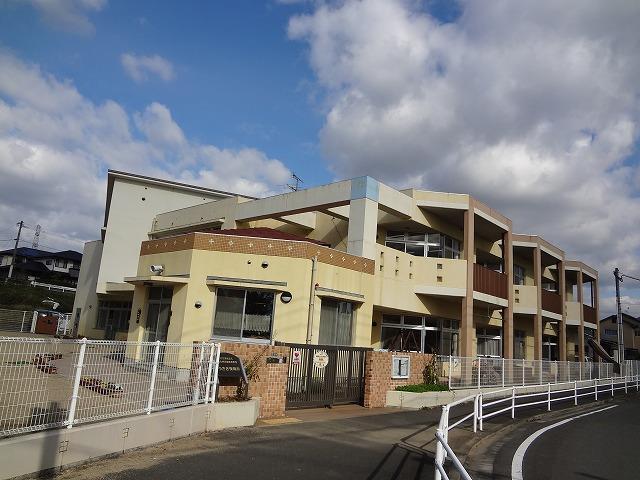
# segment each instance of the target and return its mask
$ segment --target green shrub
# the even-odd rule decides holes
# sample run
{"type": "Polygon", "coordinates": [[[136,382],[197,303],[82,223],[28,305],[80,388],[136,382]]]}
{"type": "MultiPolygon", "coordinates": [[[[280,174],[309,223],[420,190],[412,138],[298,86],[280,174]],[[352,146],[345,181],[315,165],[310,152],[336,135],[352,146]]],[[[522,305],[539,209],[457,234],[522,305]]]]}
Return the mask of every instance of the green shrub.
{"type": "Polygon", "coordinates": [[[436,384],[413,384],[411,385],[399,386],[394,389],[397,391],[404,391],[408,392],[419,393],[437,391],[448,391],[448,387],[446,385],[436,384]]]}

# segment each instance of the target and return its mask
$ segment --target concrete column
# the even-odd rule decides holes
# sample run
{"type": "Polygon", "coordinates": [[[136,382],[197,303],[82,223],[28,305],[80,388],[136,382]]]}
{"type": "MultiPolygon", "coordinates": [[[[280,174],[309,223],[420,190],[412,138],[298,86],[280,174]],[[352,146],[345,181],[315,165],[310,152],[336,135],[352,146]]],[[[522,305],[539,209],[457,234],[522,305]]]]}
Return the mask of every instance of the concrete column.
{"type": "Polygon", "coordinates": [[[360,198],[351,200],[349,217],[347,247],[347,252],[351,254],[371,259],[375,259],[376,255],[376,242],[378,211],[378,202],[367,198],[360,198]]]}
{"type": "MultiPolygon", "coordinates": [[[[592,283],[593,299],[593,306],[596,312],[596,323],[597,327],[596,332],[596,340],[599,345],[600,341],[600,327],[599,304],[599,288],[598,284],[599,280],[595,278],[592,283]]],[[[600,360],[600,356],[594,355],[596,357],[600,360]]]]}
{"type": "Polygon", "coordinates": [[[584,349],[585,345],[584,334],[584,324],[583,291],[583,279],[582,270],[578,270],[577,275],[577,291],[579,306],[580,320],[580,324],[578,330],[579,359],[580,362],[584,362],[584,349]]]}
{"type": "Polygon", "coordinates": [[[536,286],[537,300],[537,306],[536,313],[534,316],[534,360],[542,360],[542,334],[543,330],[542,309],[542,276],[541,253],[540,245],[537,245],[534,250],[534,281],[536,286]]]}
{"type": "Polygon", "coordinates": [[[566,349],[567,345],[566,340],[566,321],[567,317],[566,300],[566,277],[565,273],[564,262],[562,261],[557,263],[559,275],[559,284],[558,288],[561,296],[562,314],[562,320],[558,325],[558,332],[559,360],[563,361],[567,361],[567,354],[566,349]]]}
{"type": "Polygon", "coordinates": [[[466,294],[462,301],[461,323],[460,334],[460,354],[463,356],[472,356],[473,352],[474,331],[473,316],[473,292],[474,288],[473,281],[474,264],[475,260],[474,223],[474,212],[473,199],[469,200],[469,209],[464,212],[464,239],[463,252],[464,258],[467,262],[466,290],[466,294]]]}
{"type": "Polygon", "coordinates": [[[513,259],[512,232],[508,231],[503,234],[502,243],[503,241],[503,269],[507,276],[507,284],[508,306],[502,310],[503,320],[503,358],[513,358],[514,346],[514,334],[513,305],[514,301],[513,296],[513,259]]]}

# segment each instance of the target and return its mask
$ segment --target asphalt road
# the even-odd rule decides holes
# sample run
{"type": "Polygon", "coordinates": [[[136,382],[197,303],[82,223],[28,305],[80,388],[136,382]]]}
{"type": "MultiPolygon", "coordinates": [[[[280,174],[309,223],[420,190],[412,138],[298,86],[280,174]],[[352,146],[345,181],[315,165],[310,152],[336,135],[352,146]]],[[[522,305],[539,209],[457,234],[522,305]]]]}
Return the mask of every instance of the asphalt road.
{"type": "Polygon", "coordinates": [[[432,454],[433,431],[426,429],[438,422],[440,409],[430,411],[407,411],[327,421],[317,421],[227,430],[175,441],[164,445],[126,454],[116,458],[107,459],[63,472],[60,479],[107,479],[112,480],[143,479],[245,479],[249,478],[294,480],[331,479],[433,479],[433,468],[432,454]]]}
{"type": "Polygon", "coordinates": [[[616,408],[574,420],[543,433],[528,449],[524,458],[524,480],[548,479],[553,480],[589,479],[593,480],[640,479],[640,456],[638,448],[638,440],[640,436],[640,399],[635,400],[619,403],[616,408]]]}

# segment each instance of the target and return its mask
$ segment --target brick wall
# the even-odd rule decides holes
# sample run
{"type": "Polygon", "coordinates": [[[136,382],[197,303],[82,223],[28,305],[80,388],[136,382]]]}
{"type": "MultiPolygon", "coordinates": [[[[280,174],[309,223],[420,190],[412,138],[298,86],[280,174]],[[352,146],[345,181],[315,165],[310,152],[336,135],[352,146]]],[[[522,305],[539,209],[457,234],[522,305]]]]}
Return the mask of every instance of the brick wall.
{"type": "Polygon", "coordinates": [[[423,383],[423,371],[427,362],[431,359],[431,355],[411,352],[367,351],[365,361],[365,379],[364,406],[369,408],[384,407],[386,399],[386,391],[393,390],[398,386],[423,383]],[[392,355],[408,356],[410,359],[410,373],[408,379],[392,379],[392,355]]]}
{"type": "MultiPolygon", "coordinates": [[[[260,354],[258,379],[249,382],[249,397],[260,397],[260,418],[268,418],[281,417],[285,416],[286,392],[286,386],[288,373],[289,347],[281,346],[271,346],[255,344],[224,342],[221,351],[237,355],[245,364],[253,359],[256,354],[260,354]],[[276,355],[282,357],[287,357],[287,363],[266,363],[266,358],[271,355],[276,355]]],[[[232,397],[236,395],[236,387],[226,387],[219,388],[219,398],[232,397]]]]}

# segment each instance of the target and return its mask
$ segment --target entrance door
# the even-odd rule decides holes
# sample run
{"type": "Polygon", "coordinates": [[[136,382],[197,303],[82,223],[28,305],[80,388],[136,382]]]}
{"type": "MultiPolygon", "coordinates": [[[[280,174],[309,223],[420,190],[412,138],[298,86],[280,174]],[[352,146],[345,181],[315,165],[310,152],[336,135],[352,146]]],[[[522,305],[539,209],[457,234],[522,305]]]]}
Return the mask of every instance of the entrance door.
{"type": "Polygon", "coordinates": [[[362,403],[364,394],[364,364],[366,348],[342,347],[323,345],[287,344],[291,347],[286,396],[286,408],[295,408],[329,406],[335,404],[362,403]]]}

